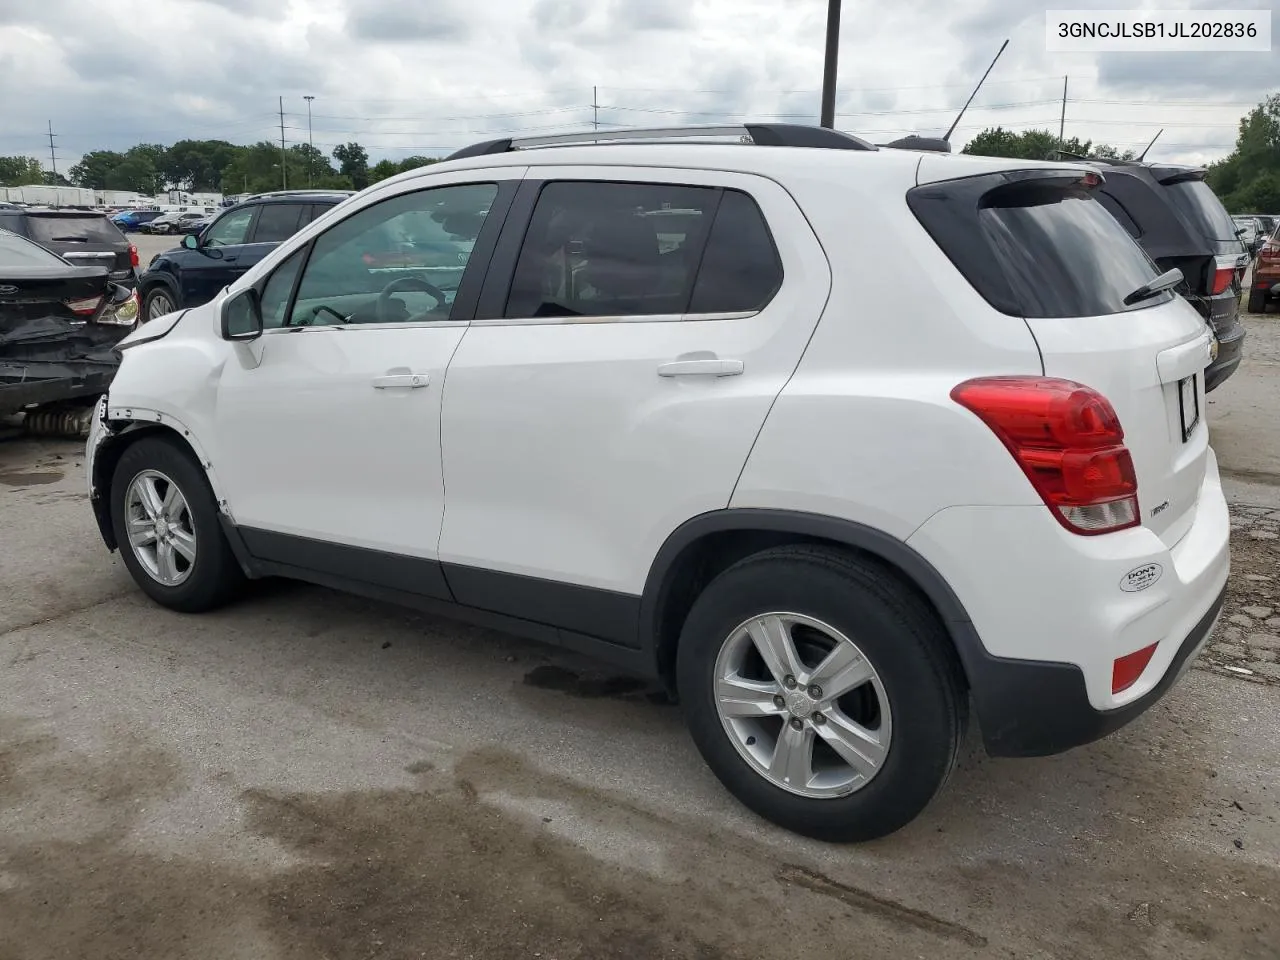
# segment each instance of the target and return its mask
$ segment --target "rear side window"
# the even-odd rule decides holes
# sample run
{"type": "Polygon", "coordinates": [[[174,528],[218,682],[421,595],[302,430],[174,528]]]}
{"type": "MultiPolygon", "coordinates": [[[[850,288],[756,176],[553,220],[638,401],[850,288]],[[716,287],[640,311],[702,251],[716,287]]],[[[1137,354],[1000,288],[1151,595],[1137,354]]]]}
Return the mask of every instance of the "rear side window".
{"type": "Polygon", "coordinates": [[[726,191],[719,207],[701,263],[689,308],[689,313],[741,312],[759,310],[769,301],[782,284],[782,266],[770,232],[756,203],[746,194],[736,191],[726,191]]]}
{"type": "Polygon", "coordinates": [[[780,285],[781,267],[769,231],[755,202],[745,194],[718,188],[670,184],[570,181],[547,183],[539,196],[516,268],[505,314],[509,317],[597,316],[660,316],[754,310],[764,306],[780,285]]]}
{"type": "Polygon", "coordinates": [[[124,239],[118,228],[103,216],[50,216],[30,215],[28,219],[28,233],[31,238],[39,243],[54,242],[72,242],[121,243],[124,239]]]}
{"type": "Polygon", "coordinates": [[[1236,239],[1235,226],[1225,208],[1209,186],[1203,180],[1187,180],[1166,185],[1165,189],[1169,198],[1182,216],[1194,230],[1207,239],[1231,241],[1236,239]]]}
{"type": "Polygon", "coordinates": [[[1074,177],[1032,177],[1010,181],[1007,174],[997,174],[918,187],[907,196],[914,212],[954,264],[984,298],[1003,313],[1030,318],[1057,318],[1111,315],[1168,302],[1174,295],[1167,291],[1127,306],[1123,299],[1160,273],[1150,259],[1108,210],[1074,177]]]}
{"type": "Polygon", "coordinates": [[[1141,236],[1141,231],[1136,222],[1120,202],[1110,194],[1099,190],[1095,198],[1125,229],[1132,237],[1137,238],[1141,236]]]}
{"type": "Polygon", "coordinates": [[[282,241],[293,235],[298,228],[303,205],[286,203],[264,204],[260,211],[254,235],[254,242],[261,243],[282,241]]]}

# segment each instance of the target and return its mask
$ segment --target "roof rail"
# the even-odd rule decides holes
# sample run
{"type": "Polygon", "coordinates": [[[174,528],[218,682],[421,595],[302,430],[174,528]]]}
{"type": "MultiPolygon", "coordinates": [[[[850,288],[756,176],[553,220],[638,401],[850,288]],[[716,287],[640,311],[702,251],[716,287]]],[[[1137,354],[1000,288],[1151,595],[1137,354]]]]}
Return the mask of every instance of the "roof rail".
{"type": "Polygon", "coordinates": [[[741,143],[758,145],[863,150],[878,150],[876,146],[857,137],[828,128],[796,124],[747,123],[736,125],[667,127],[659,128],[633,128],[603,131],[589,130],[573,133],[521,138],[505,138],[480,142],[458,150],[445,159],[450,160],[497,154],[539,147],[639,141],[712,140],[730,137],[741,143]]]}
{"type": "Polygon", "coordinates": [[[951,153],[951,143],[945,138],[924,137],[912,134],[881,145],[886,148],[951,153]]]}

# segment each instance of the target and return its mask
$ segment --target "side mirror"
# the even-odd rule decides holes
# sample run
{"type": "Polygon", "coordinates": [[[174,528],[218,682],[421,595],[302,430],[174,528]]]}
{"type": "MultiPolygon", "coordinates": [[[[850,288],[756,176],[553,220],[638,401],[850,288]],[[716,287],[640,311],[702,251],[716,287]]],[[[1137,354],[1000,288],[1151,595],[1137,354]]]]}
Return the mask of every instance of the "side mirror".
{"type": "Polygon", "coordinates": [[[200,241],[198,236],[194,234],[187,234],[182,241],[182,246],[189,249],[198,249],[200,245],[200,241]]]}
{"type": "Polygon", "coordinates": [[[221,334],[224,339],[231,341],[251,341],[257,339],[263,333],[263,321],[258,292],[254,289],[250,288],[230,298],[223,304],[221,318],[221,334]]]}

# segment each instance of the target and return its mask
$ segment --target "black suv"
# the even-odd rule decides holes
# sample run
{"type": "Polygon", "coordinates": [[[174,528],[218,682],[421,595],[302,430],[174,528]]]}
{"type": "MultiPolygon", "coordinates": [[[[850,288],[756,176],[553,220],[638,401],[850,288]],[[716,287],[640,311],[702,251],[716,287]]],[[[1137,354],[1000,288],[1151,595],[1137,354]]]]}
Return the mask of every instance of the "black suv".
{"type": "Polygon", "coordinates": [[[30,240],[76,266],[85,267],[106,267],[109,281],[131,288],[135,285],[138,250],[111,220],[103,214],[89,210],[16,208],[0,208],[0,228],[30,240]]]}
{"type": "Polygon", "coordinates": [[[278,244],[351,195],[352,191],[286,191],[258,196],[225,210],[199,236],[185,236],[181,246],[157,255],[138,279],[145,320],[205,303],[260,261],[278,244]]]}
{"type": "Polygon", "coordinates": [[[1088,159],[1099,168],[1105,179],[1095,195],[1163,270],[1180,268],[1185,281],[1176,289],[1202,314],[1217,340],[1217,354],[1205,373],[1205,389],[1210,392],[1227,379],[1239,365],[1245,330],[1239,319],[1241,294],[1249,257],[1230,215],[1205,181],[1206,169],[1148,162],[1088,159]]]}

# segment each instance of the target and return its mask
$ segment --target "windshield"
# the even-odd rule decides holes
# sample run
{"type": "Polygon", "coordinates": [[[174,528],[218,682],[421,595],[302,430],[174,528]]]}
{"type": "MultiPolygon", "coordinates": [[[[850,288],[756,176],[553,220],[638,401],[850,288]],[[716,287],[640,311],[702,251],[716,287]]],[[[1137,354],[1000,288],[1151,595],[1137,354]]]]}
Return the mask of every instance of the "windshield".
{"type": "Polygon", "coordinates": [[[72,242],[119,243],[122,238],[118,229],[105,216],[51,216],[31,215],[28,228],[31,238],[39,243],[56,242],[72,242]]]}
{"type": "Polygon", "coordinates": [[[1228,241],[1237,239],[1236,226],[1219,200],[1207,183],[1201,180],[1188,180],[1167,185],[1166,189],[1173,204],[1192,228],[1208,239],[1228,241]]]}
{"type": "Polygon", "coordinates": [[[0,228],[0,268],[15,267],[47,267],[65,265],[63,260],[41,247],[0,228]]]}

